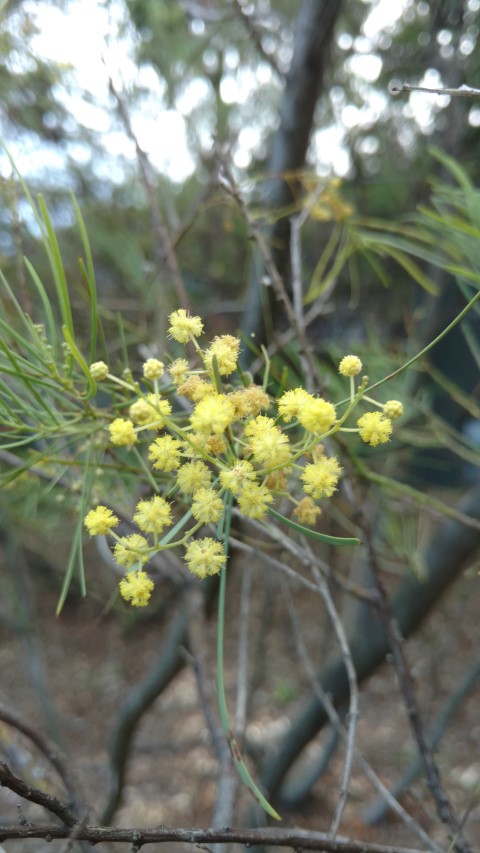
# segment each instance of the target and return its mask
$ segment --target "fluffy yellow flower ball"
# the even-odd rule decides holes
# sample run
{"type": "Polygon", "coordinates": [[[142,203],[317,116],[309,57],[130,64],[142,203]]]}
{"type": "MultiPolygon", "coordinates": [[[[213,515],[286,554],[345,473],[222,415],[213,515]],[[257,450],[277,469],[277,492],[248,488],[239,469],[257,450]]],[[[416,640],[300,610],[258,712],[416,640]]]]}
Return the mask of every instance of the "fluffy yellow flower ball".
{"type": "Polygon", "coordinates": [[[359,357],[354,355],[346,355],[341,359],[339,366],[339,373],[346,377],[352,377],[357,375],[361,372],[362,368],[362,363],[359,357]]]}
{"type": "Polygon", "coordinates": [[[120,593],[125,601],[130,601],[133,606],[143,607],[147,605],[154,587],[154,583],[150,580],[148,576],[144,571],[138,570],[129,573],[119,584],[120,593]]]}
{"type": "Polygon", "coordinates": [[[179,309],[171,314],[169,318],[170,322],[169,335],[178,342],[185,344],[193,340],[201,335],[203,331],[203,324],[200,316],[190,316],[185,309],[179,309]]]}
{"type": "Polygon", "coordinates": [[[108,507],[100,505],[88,512],[84,520],[85,526],[91,536],[98,535],[103,535],[107,533],[113,528],[118,525],[119,520],[108,507]]]}
{"type": "Polygon", "coordinates": [[[143,365],[143,377],[149,380],[154,380],[159,378],[163,375],[164,371],[164,364],[157,359],[153,358],[149,358],[143,365]]]}
{"type": "Polygon", "coordinates": [[[342,470],[336,457],[331,457],[323,456],[314,463],[306,465],[303,472],[300,477],[304,483],[304,489],[306,493],[311,495],[315,499],[320,499],[326,497],[331,497],[336,490],[339,478],[342,470]]]}
{"type": "Polygon", "coordinates": [[[393,430],[391,420],[378,412],[368,412],[358,419],[357,424],[360,436],[363,441],[374,447],[380,444],[387,443],[393,430]]]}
{"type": "Polygon", "coordinates": [[[119,418],[116,418],[109,426],[110,436],[112,444],[119,446],[128,446],[132,445],[138,440],[135,432],[134,425],[131,420],[119,418]]]}
{"type": "Polygon", "coordinates": [[[222,543],[207,537],[207,538],[195,540],[190,543],[187,548],[185,558],[188,568],[193,574],[203,579],[207,576],[217,574],[221,571],[225,564],[226,560],[222,543]]]}

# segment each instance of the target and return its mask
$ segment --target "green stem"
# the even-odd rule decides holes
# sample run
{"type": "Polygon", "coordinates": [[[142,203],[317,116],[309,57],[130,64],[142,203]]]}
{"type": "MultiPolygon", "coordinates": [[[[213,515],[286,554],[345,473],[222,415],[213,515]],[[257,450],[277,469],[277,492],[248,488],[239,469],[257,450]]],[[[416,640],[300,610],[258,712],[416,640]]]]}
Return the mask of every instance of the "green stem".
{"type": "Polygon", "coordinates": [[[464,308],[444,330],[426,346],[419,352],[400,367],[382,379],[366,388],[364,392],[369,392],[385,383],[401,373],[408,368],[423,356],[446,336],[464,317],[470,310],[480,297],[480,290],[475,295],[464,308]]]}
{"type": "MultiPolygon", "coordinates": [[[[241,780],[250,791],[257,802],[264,810],[268,814],[277,820],[281,820],[280,816],[268,802],[252,779],[242,758],[238,744],[231,729],[226,701],[224,679],[224,635],[225,613],[226,585],[227,570],[226,563],[220,574],[218,607],[217,648],[217,689],[220,718],[225,736],[231,753],[234,766],[241,780]]],[[[217,534],[218,538],[222,537],[224,542],[224,551],[226,558],[228,554],[231,520],[232,496],[225,498],[223,517],[219,523],[217,534]]]]}

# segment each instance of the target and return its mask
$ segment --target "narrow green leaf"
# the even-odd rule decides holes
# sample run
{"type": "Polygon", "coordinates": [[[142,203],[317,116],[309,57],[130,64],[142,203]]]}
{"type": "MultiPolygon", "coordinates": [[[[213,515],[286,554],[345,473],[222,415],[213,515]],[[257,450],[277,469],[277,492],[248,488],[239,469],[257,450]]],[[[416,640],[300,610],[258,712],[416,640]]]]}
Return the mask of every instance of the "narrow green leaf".
{"type": "Polygon", "coordinates": [[[28,258],[24,257],[24,262],[35,286],[39,294],[41,300],[46,322],[47,335],[49,342],[53,347],[55,352],[57,351],[57,326],[51,306],[51,304],[44,287],[35,269],[28,258]]]}
{"type": "Polygon", "coordinates": [[[60,310],[63,322],[73,339],[74,334],[73,321],[70,300],[65,272],[57,239],[48,211],[44,198],[41,194],[38,199],[39,207],[48,237],[46,244],[47,251],[56,287],[60,310]]]}
{"type": "Polygon", "coordinates": [[[87,380],[87,391],[85,397],[88,401],[95,394],[96,388],[96,384],[91,375],[89,367],[78,349],[74,340],[68,328],[64,326],[62,329],[63,335],[68,346],[72,354],[79,365],[87,380]]]}
{"type": "Polygon", "coordinates": [[[279,522],[284,524],[297,532],[310,538],[337,547],[358,545],[362,544],[360,539],[353,537],[338,537],[320,533],[303,526],[282,515],[272,508],[268,509],[269,514],[279,522]]]}
{"type": "Polygon", "coordinates": [[[75,197],[72,192],[71,198],[75,213],[85,255],[86,263],[79,257],[79,264],[83,277],[88,289],[89,302],[90,308],[90,347],[89,352],[90,364],[95,360],[98,321],[97,290],[92,254],[86,226],[79,206],[75,197]]]}

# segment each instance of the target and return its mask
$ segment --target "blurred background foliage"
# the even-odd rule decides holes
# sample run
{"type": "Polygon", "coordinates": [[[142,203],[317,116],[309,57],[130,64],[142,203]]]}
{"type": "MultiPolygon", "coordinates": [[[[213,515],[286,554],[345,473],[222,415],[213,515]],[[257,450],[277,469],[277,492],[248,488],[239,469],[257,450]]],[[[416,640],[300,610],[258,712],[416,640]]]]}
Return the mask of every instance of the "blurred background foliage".
{"type": "MultiPolygon", "coordinates": [[[[179,2],[136,0],[84,4],[84,18],[91,16],[92,28],[104,27],[104,68],[95,54],[100,39],[82,45],[83,63],[100,69],[96,83],[73,63],[44,57],[62,54],[51,45],[62,38],[60,16],[75,25],[75,2],[25,2],[5,3],[2,13],[0,90],[1,132],[31,190],[46,192],[52,217],[61,234],[65,264],[75,278],[76,252],[72,215],[65,189],[74,191],[87,221],[104,305],[133,318],[140,305],[148,329],[159,329],[154,313],[175,301],[151,222],[151,208],[118,100],[128,114],[135,136],[150,160],[151,183],[162,217],[176,247],[186,291],[195,308],[210,316],[231,314],[236,326],[241,315],[250,258],[245,246],[245,227],[235,207],[210,184],[215,155],[214,141],[227,144],[240,181],[252,204],[265,172],[271,132],[278,124],[284,76],[292,56],[294,23],[300,4],[288,2],[179,2]],[[177,155],[164,143],[178,136],[177,155]],[[118,98],[108,87],[111,75],[118,98]]],[[[428,196],[428,180],[440,167],[427,153],[432,142],[461,160],[474,182],[477,178],[480,107],[476,101],[414,94],[393,98],[389,93],[390,82],[405,81],[454,86],[479,83],[478,16],[477,2],[406,2],[393,11],[390,3],[357,1],[342,5],[329,54],[325,82],[318,101],[307,162],[314,176],[338,175],[344,180],[341,192],[361,215],[398,220],[428,196]]],[[[19,251],[28,255],[36,266],[34,229],[11,184],[5,164],[0,234],[3,273],[19,276],[19,251]]],[[[318,260],[318,246],[328,240],[330,224],[313,222],[303,238],[306,281],[318,260]]],[[[412,294],[408,276],[395,273],[395,286],[388,295],[394,326],[404,295],[395,306],[395,292],[412,294]]],[[[375,282],[382,299],[382,283],[375,282]]]]}

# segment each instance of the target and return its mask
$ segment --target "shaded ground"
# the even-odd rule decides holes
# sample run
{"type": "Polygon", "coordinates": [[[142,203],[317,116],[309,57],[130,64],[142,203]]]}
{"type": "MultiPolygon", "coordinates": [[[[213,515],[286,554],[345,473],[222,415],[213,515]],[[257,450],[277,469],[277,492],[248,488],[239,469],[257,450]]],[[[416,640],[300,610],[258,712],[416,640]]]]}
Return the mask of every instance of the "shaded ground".
{"type": "MultiPolygon", "coordinates": [[[[92,824],[106,797],[108,734],[123,699],[150,667],[161,646],[164,624],[142,613],[139,620],[117,603],[111,612],[104,612],[112,582],[102,569],[87,599],[70,601],[59,619],[54,616],[59,580],[31,571],[15,581],[3,562],[7,593],[0,630],[0,700],[60,743],[91,811],[92,824]],[[20,622],[23,616],[33,629],[26,635],[20,622]]],[[[216,793],[217,763],[199,703],[196,680],[188,665],[145,715],[135,736],[122,805],[115,817],[116,826],[209,826],[216,793]]],[[[284,600],[270,570],[254,574],[249,656],[249,679],[258,685],[250,704],[247,736],[257,752],[271,749],[288,728],[288,721],[308,684],[297,657],[284,600]],[[262,639],[264,624],[270,626],[262,639]]],[[[474,568],[467,572],[417,636],[407,645],[426,722],[430,722],[480,651],[479,580],[474,568]]],[[[394,783],[414,752],[391,666],[387,663],[362,689],[357,745],[385,783],[394,783]]],[[[480,847],[480,737],[479,692],[478,685],[455,717],[437,752],[444,783],[460,815],[470,808],[468,837],[480,847]]],[[[371,841],[422,845],[395,819],[380,827],[366,827],[361,815],[373,796],[369,782],[355,769],[351,782],[350,797],[340,833],[371,841]]],[[[313,795],[301,813],[284,814],[284,824],[327,831],[334,811],[343,764],[343,751],[339,748],[326,775],[317,782],[313,795]]],[[[64,797],[53,772],[26,739],[0,722],[1,755],[19,775],[64,797]]],[[[318,660],[318,648],[328,647],[320,600],[307,591],[296,591],[294,597],[309,650],[318,660]]],[[[230,578],[227,624],[227,686],[232,706],[236,672],[240,580],[238,572],[230,578]]],[[[418,779],[403,798],[403,803],[429,832],[432,828],[432,805],[424,782],[418,779]]],[[[0,790],[0,824],[17,822],[17,796],[0,790]]],[[[5,851],[53,849],[42,842],[10,842],[5,842],[5,851]]],[[[241,793],[236,823],[244,823],[250,800],[241,793]]],[[[44,814],[28,805],[23,808],[27,819],[44,821],[44,814]]],[[[207,639],[214,671],[214,619],[207,639]]],[[[322,750],[325,734],[308,749],[312,759],[322,750]]],[[[98,851],[114,850],[116,846],[100,845],[98,851]]]]}

